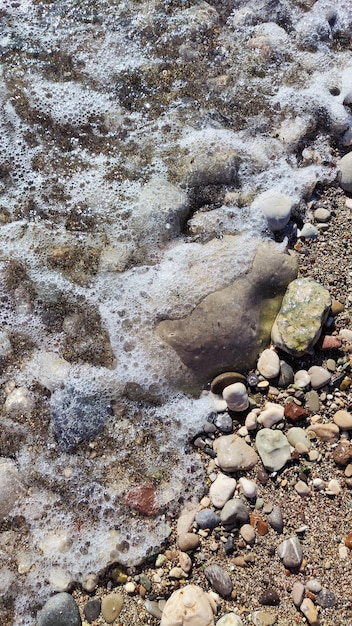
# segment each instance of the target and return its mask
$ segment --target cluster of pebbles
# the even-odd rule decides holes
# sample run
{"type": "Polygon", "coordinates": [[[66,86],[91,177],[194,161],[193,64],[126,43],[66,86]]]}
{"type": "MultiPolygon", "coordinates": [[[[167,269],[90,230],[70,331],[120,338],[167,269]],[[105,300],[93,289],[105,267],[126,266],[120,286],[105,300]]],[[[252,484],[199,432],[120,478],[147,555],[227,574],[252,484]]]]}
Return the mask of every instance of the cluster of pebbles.
{"type": "MultiPolygon", "coordinates": [[[[168,545],[140,568],[124,569],[116,566],[107,573],[106,586],[93,585],[89,595],[77,590],[73,594],[59,593],[49,600],[40,614],[39,626],[50,626],[55,615],[70,615],[70,624],[80,626],[81,618],[76,602],[80,606],[84,624],[159,624],[166,626],[191,623],[197,626],[224,626],[309,624],[313,626],[344,625],[352,617],[347,579],[352,547],[350,490],[352,486],[352,403],[351,398],[352,332],[348,327],[348,307],[333,298],[330,312],[313,355],[298,360],[272,347],[262,351],[254,370],[245,375],[230,370],[214,378],[203,393],[212,396],[214,409],[191,444],[201,453],[207,472],[207,485],[204,497],[187,504],[178,519],[168,545]]],[[[319,244],[311,241],[309,254],[310,258],[319,256],[319,244]]]]}

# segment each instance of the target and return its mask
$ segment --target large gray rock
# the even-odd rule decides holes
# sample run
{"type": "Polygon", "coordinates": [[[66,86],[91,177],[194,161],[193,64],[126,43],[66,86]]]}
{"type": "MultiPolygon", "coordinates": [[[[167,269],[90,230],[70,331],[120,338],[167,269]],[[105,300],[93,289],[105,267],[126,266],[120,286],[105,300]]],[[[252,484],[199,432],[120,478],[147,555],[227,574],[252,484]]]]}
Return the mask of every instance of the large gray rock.
{"type": "Polygon", "coordinates": [[[328,315],[331,304],[331,300],[329,292],[317,282],[310,278],[300,278],[291,282],[283,299],[281,308],[273,325],[271,335],[273,344],[292,355],[299,356],[311,352],[313,347],[320,337],[322,327],[328,315]]]}
{"type": "Polygon", "coordinates": [[[81,626],[81,620],[77,604],[70,594],[63,592],[57,594],[50,598],[45,604],[38,616],[38,626],[81,626]]]}
{"type": "Polygon", "coordinates": [[[230,285],[217,291],[213,288],[211,293],[203,298],[190,314],[180,319],[171,319],[160,322],[157,327],[157,333],[163,341],[172,346],[184,364],[194,371],[197,377],[203,380],[212,376],[220,371],[230,370],[245,371],[254,366],[259,353],[269,344],[271,327],[279,310],[284,292],[289,282],[296,278],[297,264],[295,256],[280,252],[275,244],[267,242],[258,245],[251,268],[247,273],[234,280],[230,285]]]}

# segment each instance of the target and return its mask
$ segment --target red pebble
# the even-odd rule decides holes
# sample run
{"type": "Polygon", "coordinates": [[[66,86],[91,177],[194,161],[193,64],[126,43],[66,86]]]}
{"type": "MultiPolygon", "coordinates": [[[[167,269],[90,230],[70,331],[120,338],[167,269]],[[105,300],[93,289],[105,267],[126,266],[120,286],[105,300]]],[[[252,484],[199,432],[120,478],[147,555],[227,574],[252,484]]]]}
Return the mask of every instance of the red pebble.
{"type": "Polygon", "coordinates": [[[294,422],[307,418],[309,414],[308,413],[302,406],[298,405],[293,401],[292,401],[285,405],[284,412],[284,414],[287,420],[294,422]]]}
{"type": "Polygon", "coordinates": [[[342,340],[339,336],[331,335],[325,335],[322,341],[321,346],[321,350],[325,350],[334,349],[340,348],[342,344],[342,340]]]}
{"type": "Polygon", "coordinates": [[[128,506],[149,517],[155,517],[159,511],[159,507],[156,496],[155,487],[151,482],[143,485],[139,485],[128,490],[124,497],[125,500],[128,506]]]}

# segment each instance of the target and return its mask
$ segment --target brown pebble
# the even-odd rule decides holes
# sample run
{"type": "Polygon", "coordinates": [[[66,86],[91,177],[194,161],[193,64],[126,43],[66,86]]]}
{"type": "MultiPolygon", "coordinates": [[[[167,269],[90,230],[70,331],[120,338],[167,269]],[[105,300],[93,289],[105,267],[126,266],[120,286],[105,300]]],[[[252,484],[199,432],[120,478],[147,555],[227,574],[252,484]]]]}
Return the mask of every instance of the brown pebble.
{"type": "Polygon", "coordinates": [[[232,384],[237,382],[241,382],[246,385],[246,377],[238,372],[225,372],[218,375],[212,380],[210,388],[213,393],[217,395],[221,395],[224,388],[232,384]]]}
{"type": "Polygon", "coordinates": [[[301,406],[297,405],[294,401],[292,401],[285,405],[284,410],[284,414],[288,421],[295,422],[308,417],[309,413],[301,406]]]}
{"type": "Polygon", "coordinates": [[[261,518],[257,513],[252,513],[250,516],[250,524],[254,527],[256,531],[259,536],[263,536],[267,534],[269,530],[269,527],[266,521],[261,518]]]}
{"type": "Polygon", "coordinates": [[[332,455],[334,460],[338,465],[345,466],[352,460],[352,445],[348,439],[342,439],[334,450],[332,455]]]}
{"type": "Polygon", "coordinates": [[[199,545],[200,543],[200,539],[199,535],[192,533],[185,533],[183,534],[178,536],[177,542],[179,549],[186,552],[188,551],[196,549],[199,545]]]}
{"type": "Polygon", "coordinates": [[[352,533],[350,533],[346,536],[345,541],[345,546],[349,548],[350,549],[352,549],[352,533]]]}
{"type": "Polygon", "coordinates": [[[263,605],[272,606],[276,606],[280,603],[280,599],[278,593],[273,589],[267,588],[259,598],[259,603],[263,605]]]}
{"type": "Polygon", "coordinates": [[[247,564],[243,556],[236,556],[238,557],[234,557],[233,561],[234,565],[241,567],[247,567],[247,564]]]}
{"type": "Polygon", "coordinates": [[[259,468],[257,474],[257,478],[261,485],[264,486],[266,485],[269,479],[269,475],[268,474],[263,468],[259,468]]]}
{"type": "Polygon", "coordinates": [[[124,497],[127,504],[131,509],[134,509],[143,514],[149,517],[155,517],[159,511],[159,505],[157,500],[155,488],[152,483],[147,483],[143,485],[139,485],[128,490],[124,497]]]}
{"type": "Polygon", "coordinates": [[[345,309],[344,305],[340,302],[336,300],[332,300],[331,309],[331,314],[335,317],[345,309]]]}

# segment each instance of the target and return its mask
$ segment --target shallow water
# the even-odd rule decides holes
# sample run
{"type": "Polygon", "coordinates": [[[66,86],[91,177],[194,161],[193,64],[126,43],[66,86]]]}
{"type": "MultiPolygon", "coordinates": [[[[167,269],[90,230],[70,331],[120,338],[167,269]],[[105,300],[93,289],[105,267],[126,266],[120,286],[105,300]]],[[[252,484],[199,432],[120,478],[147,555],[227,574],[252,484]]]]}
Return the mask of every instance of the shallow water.
{"type": "Polygon", "coordinates": [[[0,124],[1,324],[10,339],[13,352],[2,357],[1,392],[4,403],[14,386],[29,388],[30,408],[5,413],[1,454],[15,459],[28,492],[14,506],[12,522],[3,522],[1,580],[8,610],[15,625],[33,624],[36,610],[51,593],[104,568],[109,562],[136,563],[169,533],[167,511],[173,512],[189,495],[191,480],[202,491],[203,473],[199,459],[186,446],[212,409],[207,397],[199,397],[200,384],[153,332],[159,320],[187,315],[210,291],[226,286],[247,269],[259,240],[272,238],[263,216],[251,204],[258,193],[273,188],[292,197],[294,221],[303,222],[315,185],[335,180],[337,159],[352,143],[352,64],[350,50],[352,11],[349,0],[306,2],[147,2],[3,2],[1,7],[0,124]],[[96,419],[98,401],[103,403],[100,435],[84,423],[67,449],[58,436],[59,427],[51,415],[62,385],[70,397],[86,398],[96,419]],[[122,498],[127,488],[142,479],[156,484],[162,512],[155,520],[140,518],[126,508],[122,498]],[[224,235],[238,235],[237,254],[218,260],[218,245],[224,235]],[[53,352],[66,360],[55,365],[44,358],[53,352]]]}

